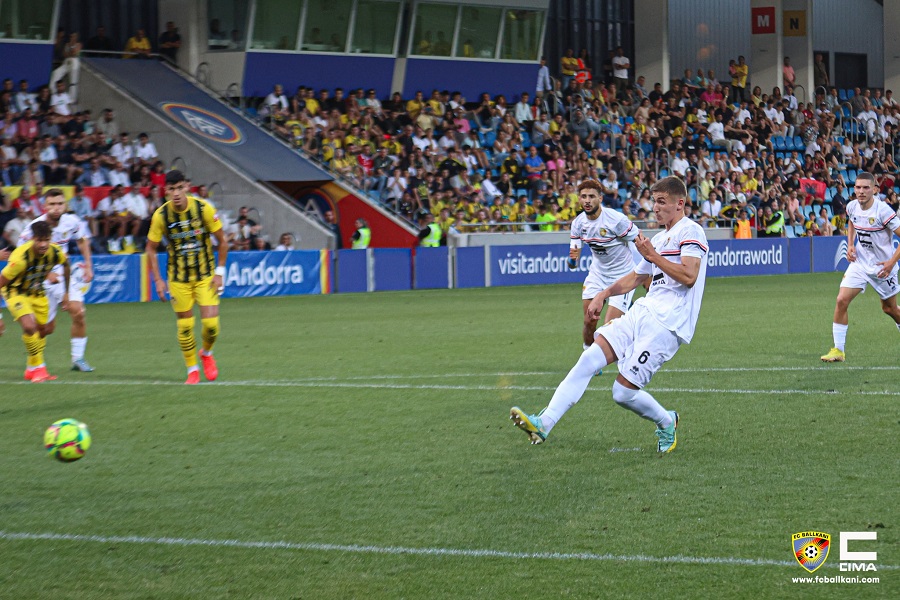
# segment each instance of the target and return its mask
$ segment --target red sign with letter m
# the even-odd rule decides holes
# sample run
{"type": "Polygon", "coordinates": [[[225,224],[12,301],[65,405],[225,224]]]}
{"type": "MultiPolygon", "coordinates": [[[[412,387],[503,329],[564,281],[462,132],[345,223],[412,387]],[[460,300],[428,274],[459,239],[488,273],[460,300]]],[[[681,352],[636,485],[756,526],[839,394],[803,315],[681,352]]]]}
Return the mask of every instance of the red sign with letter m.
{"type": "Polygon", "coordinates": [[[773,34],[776,32],[775,13],[775,7],[753,7],[751,11],[752,34],[773,34]]]}

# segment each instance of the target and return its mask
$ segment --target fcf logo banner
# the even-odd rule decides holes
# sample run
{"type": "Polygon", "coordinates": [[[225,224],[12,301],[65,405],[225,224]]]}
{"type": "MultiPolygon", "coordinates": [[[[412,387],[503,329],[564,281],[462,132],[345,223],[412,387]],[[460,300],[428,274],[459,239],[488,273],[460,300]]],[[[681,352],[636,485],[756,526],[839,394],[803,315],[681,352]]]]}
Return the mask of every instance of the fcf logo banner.
{"type": "Polygon", "coordinates": [[[815,571],[822,566],[827,558],[830,548],[830,535],[823,532],[799,532],[792,535],[792,542],[794,555],[799,564],[810,573],[815,571]]]}

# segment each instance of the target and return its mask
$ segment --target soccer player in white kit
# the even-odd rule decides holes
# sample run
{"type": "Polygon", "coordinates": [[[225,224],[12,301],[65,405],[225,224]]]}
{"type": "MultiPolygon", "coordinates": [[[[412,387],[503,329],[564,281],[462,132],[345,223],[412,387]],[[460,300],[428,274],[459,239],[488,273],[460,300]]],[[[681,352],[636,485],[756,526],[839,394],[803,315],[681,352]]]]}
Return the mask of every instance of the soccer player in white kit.
{"type": "Polygon", "coordinates": [[[632,271],[601,292],[591,301],[588,310],[590,316],[598,317],[606,298],[633,290],[649,279],[649,291],[624,315],[597,329],[594,342],[582,355],[555,392],[548,406],[536,415],[527,415],[517,407],[512,408],[510,417],[518,427],[525,431],[533,444],[541,443],[565,413],[581,399],[595,371],[618,360],[619,373],[612,387],[612,397],[620,405],[655,423],[658,452],[670,452],[676,447],[679,415],[662,407],[644,388],[662,365],[673,357],[681,344],[691,343],[699,314],[706,277],[708,244],[703,228],[683,215],[688,190],[678,177],[665,177],[651,187],[657,221],[666,228],[651,240],[642,235],[636,237],[635,244],[643,259],[632,271]]]}
{"type": "Polygon", "coordinates": [[[870,284],[880,297],[883,312],[892,318],[900,330],[900,310],[895,299],[900,288],[897,263],[900,258],[900,248],[893,250],[893,234],[900,235],[900,219],[892,208],[884,202],[875,198],[876,183],[873,174],[860,172],[854,185],[855,199],[847,205],[848,227],[848,239],[847,258],[849,265],[841,282],[835,308],[832,327],[834,347],[820,359],[825,362],[843,362],[845,358],[845,344],[848,325],[848,306],[870,284]]]}
{"type": "MultiPolygon", "coordinates": [[[[44,221],[51,225],[52,231],[51,243],[56,244],[66,250],[70,241],[75,240],[81,253],[81,260],[71,264],[68,310],[72,319],[71,334],[71,348],[72,370],[76,371],[89,372],[94,370],[84,358],[87,341],[84,299],[93,278],[92,259],[90,241],[91,235],[87,224],[74,214],[66,212],[67,202],[62,191],[57,188],[48,190],[45,200],[45,214],[39,217],[26,226],[19,238],[18,246],[32,239],[32,223],[39,221],[44,221]]],[[[66,290],[62,275],[62,266],[57,266],[43,283],[49,303],[49,314],[46,329],[47,336],[55,329],[55,316],[66,290]]]]}
{"type": "MultiPolygon", "coordinates": [[[[635,268],[634,259],[629,245],[641,231],[622,213],[611,209],[604,210],[601,205],[602,191],[599,183],[594,180],[585,180],[577,187],[583,211],[571,222],[569,266],[574,269],[580,256],[582,245],[586,244],[591,248],[592,258],[588,274],[582,287],[583,311],[584,315],[583,340],[584,350],[593,343],[598,318],[588,318],[588,306],[596,296],[635,268]]],[[[634,291],[609,297],[605,323],[622,316],[629,309],[634,291]]]]}

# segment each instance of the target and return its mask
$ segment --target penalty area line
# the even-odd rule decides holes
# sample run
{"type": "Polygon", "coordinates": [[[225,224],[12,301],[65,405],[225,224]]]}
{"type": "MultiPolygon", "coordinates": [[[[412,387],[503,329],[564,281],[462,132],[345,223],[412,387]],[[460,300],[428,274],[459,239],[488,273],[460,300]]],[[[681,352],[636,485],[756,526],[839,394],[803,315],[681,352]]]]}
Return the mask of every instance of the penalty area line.
{"type": "MultiPolygon", "coordinates": [[[[338,381],[278,380],[272,381],[253,380],[200,383],[198,388],[237,387],[335,389],[381,389],[414,390],[479,391],[495,392],[500,391],[555,391],[557,386],[487,385],[415,384],[389,383],[371,383],[338,381]]],[[[778,390],[680,387],[647,387],[648,392],[671,393],[762,395],[800,395],[823,396],[857,395],[866,396],[900,396],[900,391],[859,391],[782,389],[778,390]]],[[[184,382],[170,381],[108,380],[56,380],[39,384],[43,386],[64,386],[68,385],[83,386],[183,386],[184,382]]],[[[21,380],[11,381],[6,380],[0,384],[35,385],[21,380]]]]}
{"type": "MultiPolygon", "coordinates": [[[[89,543],[113,543],[191,547],[196,546],[206,547],[275,550],[287,550],[392,555],[406,555],[436,557],[491,558],[521,560],[542,560],[620,562],[654,564],[683,564],[745,566],[753,567],[762,566],[795,567],[795,562],[766,559],[749,559],[729,557],[699,557],[678,555],[658,557],[643,555],[621,555],[606,553],[517,552],[487,549],[424,548],[393,546],[355,545],[276,541],[249,541],[226,539],[208,539],[132,536],[111,536],[51,533],[27,533],[0,531],[0,540],[15,541],[63,541],[89,543]]],[[[879,565],[879,569],[896,570],[896,565],[879,565]]]]}

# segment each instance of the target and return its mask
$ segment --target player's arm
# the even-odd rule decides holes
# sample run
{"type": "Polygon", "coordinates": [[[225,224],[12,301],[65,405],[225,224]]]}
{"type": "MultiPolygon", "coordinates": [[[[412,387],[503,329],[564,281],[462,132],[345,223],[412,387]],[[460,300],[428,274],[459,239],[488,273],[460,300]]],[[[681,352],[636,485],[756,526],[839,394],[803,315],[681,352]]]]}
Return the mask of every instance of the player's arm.
{"type": "MultiPolygon", "coordinates": [[[[877,263],[882,267],[877,275],[880,278],[887,278],[900,258],[900,245],[895,250],[891,258],[886,261],[877,263]]],[[[900,236],[900,227],[894,230],[894,235],[900,236]]]]}
{"type": "Polygon", "coordinates": [[[567,261],[567,265],[569,269],[574,270],[577,266],[578,260],[581,254],[582,242],[580,238],[575,238],[573,237],[570,242],[569,257],[567,261]]]}
{"type": "Polygon", "coordinates": [[[681,264],[676,263],[668,260],[658,253],[652,244],[651,240],[642,235],[640,235],[635,242],[636,247],[645,260],[653,264],[666,274],[678,282],[688,287],[692,287],[697,279],[702,261],[700,257],[682,256],[681,264]]]}
{"type": "Polygon", "coordinates": [[[68,310],[69,297],[68,293],[71,273],[71,269],[67,258],[63,253],[62,257],[64,273],[64,278],[65,286],[63,296],[60,305],[63,311],[68,310]]]}
{"type": "Polygon", "coordinates": [[[619,295],[625,294],[635,289],[639,286],[646,283],[649,278],[649,274],[641,273],[636,270],[630,272],[602,291],[591,301],[585,314],[585,319],[598,320],[604,304],[609,297],[619,295]]]}
{"type": "Polygon", "coordinates": [[[226,271],[226,267],[229,243],[228,245],[224,230],[221,226],[213,234],[218,242],[218,259],[213,282],[214,289],[221,295],[224,291],[224,279],[226,271]]]}
{"type": "Polygon", "coordinates": [[[855,242],[856,236],[855,227],[852,220],[848,219],[847,234],[848,238],[847,243],[848,244],[846,257],[849,262],[855,262],[856,258],[855,242]]]}
{"type": "Polygon", "coordinates": [[[90,239],[86,237],[83,237],[77,240],[77,245],[84,261],[83,276],[84,283],[90,283],[93,278],[93,269],[90,239]]]}
{"type": "Polygon", "coordinates": [[[166,283],[161,276],[157,254],[160,241],[161,241],[165,231],[165,225],[161,214],[158,210],[152,217],[145,249],[152,279],[158,296],[161,301],[167,301],[168,288],[166,283]]]}

